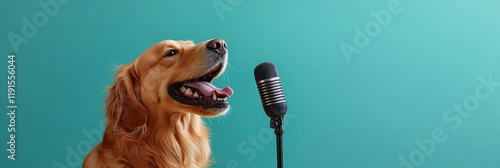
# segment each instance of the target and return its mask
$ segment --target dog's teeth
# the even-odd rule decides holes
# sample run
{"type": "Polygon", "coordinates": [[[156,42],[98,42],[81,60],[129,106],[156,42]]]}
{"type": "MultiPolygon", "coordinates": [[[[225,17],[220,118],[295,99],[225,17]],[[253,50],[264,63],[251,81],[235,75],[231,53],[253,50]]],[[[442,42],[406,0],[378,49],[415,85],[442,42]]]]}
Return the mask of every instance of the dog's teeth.
{"type": "Polygon", "coordinates": [[[191,96],[193,94],[190,88],[187,88],[185,92],[183,92],[187,95],[191,96]]]}
{"type": "Polygon", "coordinates": [[[223,101],[226,101],[227,99],[227,97],[222,98],[223,101]]]}
{"type": "Polygon", "coordinates": [[[212,95],[212,99],[216,101],[217,99],[217,97],[215,93],[212,95]]]}
{"type": "Polygon", "coordinates": [[[198,98],[199,96],[197,92],[194,92],[193,97],[198,98]]]}
{"type": "Polygon", "coordinates": [[[181,92],[185,92],[186,91],[186,87],[183,86],[180,88],[181,92]]]}

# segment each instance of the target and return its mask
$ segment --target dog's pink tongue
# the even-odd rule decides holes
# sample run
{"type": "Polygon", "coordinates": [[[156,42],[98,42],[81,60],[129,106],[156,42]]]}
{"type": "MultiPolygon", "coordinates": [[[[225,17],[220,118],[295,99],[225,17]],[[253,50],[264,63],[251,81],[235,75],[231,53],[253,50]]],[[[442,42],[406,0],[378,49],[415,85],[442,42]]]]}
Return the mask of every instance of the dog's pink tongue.
{"type": "Polygon", "coordinates": [[[197,89],[205,96],[211,96],[214,92],[217,96],[222,97],[228,97],[232,96],[233,92],[233,91],[230,87],[226,86],[226,87],[222,89],[218,88],[212,84],[208,82],[193,82],[189,83],[185,83],[184,85],[190,87],[196,88],[197,89]]]}

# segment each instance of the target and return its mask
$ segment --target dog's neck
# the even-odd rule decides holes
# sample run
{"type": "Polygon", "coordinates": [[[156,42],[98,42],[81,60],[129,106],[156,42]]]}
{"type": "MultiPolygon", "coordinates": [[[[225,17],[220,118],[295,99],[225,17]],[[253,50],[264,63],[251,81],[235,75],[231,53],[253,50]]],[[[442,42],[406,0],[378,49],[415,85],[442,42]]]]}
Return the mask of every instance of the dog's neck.
{"type": "MultiPolygon", "coordinates": [[[[165,143],[159,146],[169,158],[173,158],[177,159],[178,163],[182,163],[181,167],[208,167],[211,151],[209,143],[208,131],[203,122],[201,117],[197,115],[188,113],[167,113],[164,119],[167,119],[167,122],[156,122],[156,124],[167,123],[167,125],[160,126],[160,125],[153,126],[152,128],[160,128],[157,130],[152,130],[156,139],[161,139],[165,143]]],[[[179,167],[172,165],[167,165],[164,167],[179,167]]],[[[158,158],[159,162],[165,158],[158,158]]]]}
{"type": "MultiPolygon", "coordinates": [[[[135,161],[129,163],[144,163],[140,165],[131,165],[134,167],[140,167],[143,165],[148,165],[148,167],[156,167],[160,168],[167,167],[188,167],[193,168],[208,167],[210,163],[210,157],[211,151],[209,143],[208,130],[204,125],[200,116],[188,113],[166,113],[169,114],[161,117],[148,118],[147,126],[123,135],[123,132],[120,134],[111,139],[120,138],[124,138],[130,141],[114,141],[117,142],[127,142],[124,144],[113,144],[113,146],[120,149],[124,158],[135,161]]],[[[106,142],[104,138],[103,144],[106,142]]]]}

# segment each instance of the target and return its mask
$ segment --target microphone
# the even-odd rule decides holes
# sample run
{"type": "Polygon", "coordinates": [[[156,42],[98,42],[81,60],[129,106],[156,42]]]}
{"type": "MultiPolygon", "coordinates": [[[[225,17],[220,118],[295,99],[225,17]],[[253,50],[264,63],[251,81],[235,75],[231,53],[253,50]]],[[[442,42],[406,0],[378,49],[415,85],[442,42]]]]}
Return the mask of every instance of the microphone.
{"type": "Polygon", "coordinates": [[[282,118],[286,114],[287,110],[287,105],[282,86],[276,67],[271,62],[265,62],[260,64],[254,69],[254,73],[255,79],[259,92],[262,103],[264,110],[268,116],[272,119],[282,118]]]}
{"type": "Polygon", "coordinates": [[[270,127],[273,128],[276,136],[277,156],[277,168],[283,168],[283,153],[282,136],[284,132],[283,121],[284,123],[284,116],[287,111],[287,105],[282,86],[278,73],[274,64],[269,62],[265,62],[260,64],[254,69],[254,73],[255,79],[265,113],[270,117],[270,127]]]}

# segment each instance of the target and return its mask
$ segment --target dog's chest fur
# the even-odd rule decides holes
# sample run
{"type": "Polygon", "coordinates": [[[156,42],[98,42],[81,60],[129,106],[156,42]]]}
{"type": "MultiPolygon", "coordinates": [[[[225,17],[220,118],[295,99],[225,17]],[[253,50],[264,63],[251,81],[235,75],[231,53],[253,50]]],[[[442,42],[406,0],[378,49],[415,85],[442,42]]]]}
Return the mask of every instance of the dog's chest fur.
{"type": "MultiPolygon", "coordinates": [[[[203,124],[201,117],[191,114],[177,114],[173,114],[167,118],[169,124],[161,126],[153,126],[131,132],[144,135],[136,135],[142,138],[130,139],[131,136],[118,133],[114,138],[109,137],[105,137],[102,144],[104,149],[102,157],[106,157],[108,161],[113,160],[128,164],[135,163],[130,167],[140,168],[144,167],[153,168],[173,168],[180,167],[199,168],[208,167],[210,164],[210,157],[211,151],[209,143],[208,130],[203,124]],[[108,141],[116,138],[129,139],[126,141],[120,140],[108,141]],[[115,148],[111,150],[106,150],[106,148],[115,148]],[[157,128],[155,129],[146,129],[148,128],[157,128]],[[109,152],[114,151],[114,153],[109,152]]],[[[154,124],[153,121],[147,124],[154,124]]],[[[109,124],[106,131],[109,131],[109,124]]],[[[157,122],[161,124],[166,122],[157,122]]]]}

